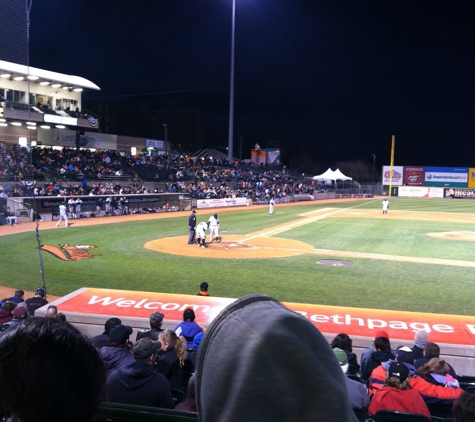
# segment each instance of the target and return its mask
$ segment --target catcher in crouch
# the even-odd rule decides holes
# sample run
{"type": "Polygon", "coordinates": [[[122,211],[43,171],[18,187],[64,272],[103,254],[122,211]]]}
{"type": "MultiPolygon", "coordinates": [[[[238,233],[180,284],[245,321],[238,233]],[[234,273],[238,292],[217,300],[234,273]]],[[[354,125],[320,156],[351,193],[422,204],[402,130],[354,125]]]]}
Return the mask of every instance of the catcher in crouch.
{"type": "Polygon", "coordinates": [[[197,246],[205,248],[209,247],[207,246],[205,241],[206,237],[206,233],[205,233],[208,227],[208,223],[206,222],[201,222],[197,225],[196,230],[197,246]]]}
{"type": "Polygon", "coordinates": [[[213,234],[215,234],[215,241],[219,243],[221,239],[219,236],[219,219],[217,213],[215,213],[209,218],[208,222],[208,226],[210,230],[210,235],[209,242],[210,244],[213,240],[213,234]]]}

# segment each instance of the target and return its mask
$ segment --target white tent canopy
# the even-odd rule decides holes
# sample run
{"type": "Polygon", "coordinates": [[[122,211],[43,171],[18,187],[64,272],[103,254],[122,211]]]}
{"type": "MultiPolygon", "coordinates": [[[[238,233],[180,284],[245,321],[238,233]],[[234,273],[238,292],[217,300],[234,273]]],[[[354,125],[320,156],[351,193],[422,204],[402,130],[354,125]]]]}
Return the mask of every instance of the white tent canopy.
{"type": "Polygon", "coordinates": [[[329,169],[322,174],[321,175],[317,175],[312,177],[313,180],[331,180],[335,182],[338,180],[345,180],[343,181],[350,180],[354,180],[350,177],[345,176],[338,168],[336,171],[332,171],[330,167],[329,169]]]}

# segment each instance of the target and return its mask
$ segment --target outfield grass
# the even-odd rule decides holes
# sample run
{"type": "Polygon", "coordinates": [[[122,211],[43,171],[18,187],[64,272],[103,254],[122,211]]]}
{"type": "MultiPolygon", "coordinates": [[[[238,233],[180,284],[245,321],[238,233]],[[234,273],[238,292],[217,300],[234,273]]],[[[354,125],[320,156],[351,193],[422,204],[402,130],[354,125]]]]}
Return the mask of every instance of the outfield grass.
{"type": "MultiPolygon", "coordinates": [[[[440,313],[473,315],[471,293],[474,269],[425,263],[409,263],[367,259],[341,258],[354,264],[346,267],[317,265],[315,261],[329,257],[310,254],[278,259],[221,259],[188,257],[159,253],[144,248],[142,244],[153,239],[187,235],[187,217],[173,218],[79,227],[41,231],[41,243],[55,246],[64,243],[75,245],[88,244],[98,246],[93,252],[101,254],[93,259],[73,262],[62,261],[45,252],[43,258],[48,292],[57,295],[64,295],[81,287],[95,287],[191,294],[195,294],[201,281],[209,281],[212,296],[237,297],[254,292],[270,294],[281,301],[440,313]]],[[[425,220],[366,218],[334,218],[330,216],[321,220],[280,233],[274,237],[299,240],[319,249],[470,261],[475,261],[475,243],[431,238],[425,233],[451,231],[475,231],[475,224],[468,222],[451,223],[425,220]]],[[[219,214],[224,238],[228,234],[242,235],[297,220],[304,213],[321,208],[350,208],[369,210],[381,210],[381,199],[327,204],[317,203],[288,207],[276,207],[276,214],[270,218],[266,210],[247,208],[236,212],[219,214]]],[[[36,239],[33,232],[0,237],[0,251],[2,259],[1,285],[32,290],[40,286],[39,262],[36,239]]],[[[421,212],[447,212],[460,214],[475,215],[475,200],[440,200],[391,198],[389,213],[400,210],[416,216],[421,212]]],[[[198,222],[209,216],[205,210],[198,213],[198,222]]],[[[203,255],[212,255],[209,248],[203,255]]]]}

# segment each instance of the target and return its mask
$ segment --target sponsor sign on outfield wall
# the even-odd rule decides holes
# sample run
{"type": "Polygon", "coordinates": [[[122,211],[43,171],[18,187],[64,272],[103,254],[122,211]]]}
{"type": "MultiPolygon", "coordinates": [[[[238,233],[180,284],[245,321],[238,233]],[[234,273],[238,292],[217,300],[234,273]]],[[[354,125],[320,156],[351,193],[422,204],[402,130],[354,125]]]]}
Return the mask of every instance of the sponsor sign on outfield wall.
{"type": "Polygon", "coordinates": [[[247,203],[247,198],[227,198],[223,199],[213,199],[197,200],[197,209],[204,208],[227,207],[236,206],[245,206],[247,203]]]}
{"type": "Polygon", "coordinates": [[[417,187],[403,186],[398,188],[398,196],[403,197],[413,197],[440,198],[444,198],[444,188],[417,187]]]}
{"type": "MultiPolygon", "coordinates": [[[[475,344],[475,317],[425,313],[328,306],[283,302],[287,307],[301,314],[310,321],[323,333],[346,333],[351,336],[374,337],[375,330],[385,329],[391,339],[413,341],[415,332],[424,328],[429,334],[431,341],[438,343],[463,344],[475,344]]],[[[81,314],[125,317],[149,318],[150,313],[156,311],[164,313],[166,323],[182,321],[183,310],[191,306],[195,311],[197,322],[206,326],[228,305],[236,299],[159,293],[90,288],[82,288],[55,302],[60,307],[61,311],[81,314]]]]}
{"type": "MultiPolygon", "coordinates": [[[[401,186],[403,183],[403,173],[404,169],[403,166],[393,166],[392,179],[392,186],[401,186]]],[[[382,181],[383,185],[390,185],[390,166],[383,166],[383,170],[382,181]]]]}
{"type": "Polygon", "coordinates": [[[459,168],[437,167],[425,167],[425,180],[424,185],[427,186],[452,187],[467,187],[468,179],[468,168],[459,168]]]}
{"type": "Polygon", "coordinates": [[[458,189],[448,188],[450,189],[445,189],[444,197],[448,198],[452,198],[469,199],[475,199],[475,189],[458,189]]]}
{"type": "Polygon", "coordinates": [[[424,167],[405,166],[403,176],[403,185],[408,186],[424,186],[424,167]]]}

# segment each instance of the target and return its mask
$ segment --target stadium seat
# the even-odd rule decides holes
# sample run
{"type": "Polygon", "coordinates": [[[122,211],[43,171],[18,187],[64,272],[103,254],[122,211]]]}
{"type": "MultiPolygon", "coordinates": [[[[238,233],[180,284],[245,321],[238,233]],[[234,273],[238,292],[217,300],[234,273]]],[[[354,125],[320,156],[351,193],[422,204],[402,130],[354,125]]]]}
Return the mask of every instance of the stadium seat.
{"type": "Polygon", "coordinates": [[[197,422],[199,421],[197,413],[188,412],[150,407],[129,405],[116,403],[108,403],[104,402],[99,406],[94,419],[97,422],[197,422]]]}
{"type": "Polygon", "coordinates": [[[429,422],[432,420],[424,415],[414,413],[393,411],[387,410],[380,410],[371,418],[376,422],[429,422]]]}

